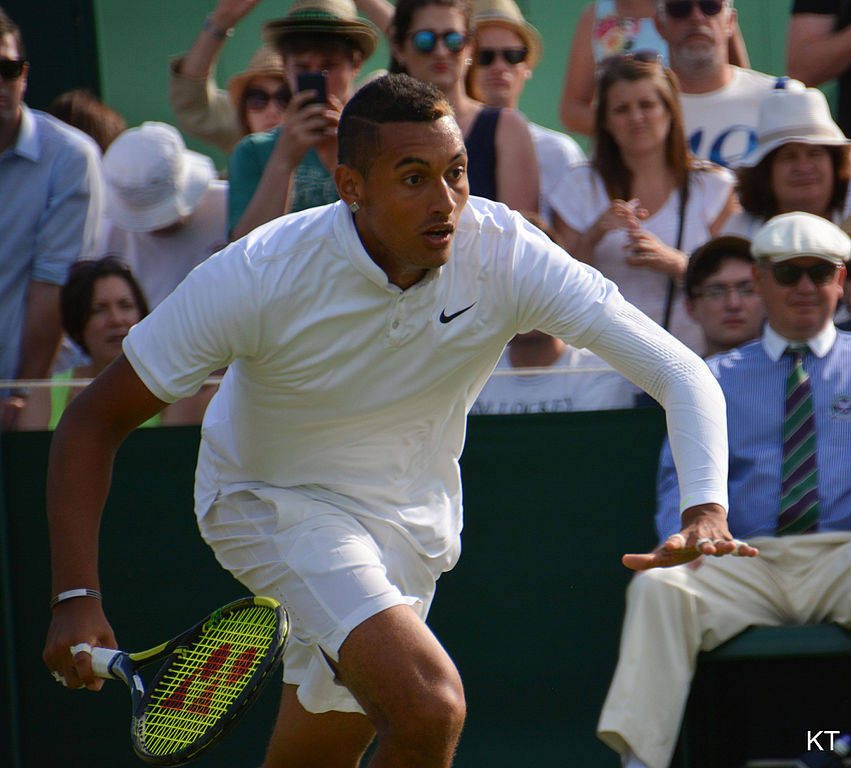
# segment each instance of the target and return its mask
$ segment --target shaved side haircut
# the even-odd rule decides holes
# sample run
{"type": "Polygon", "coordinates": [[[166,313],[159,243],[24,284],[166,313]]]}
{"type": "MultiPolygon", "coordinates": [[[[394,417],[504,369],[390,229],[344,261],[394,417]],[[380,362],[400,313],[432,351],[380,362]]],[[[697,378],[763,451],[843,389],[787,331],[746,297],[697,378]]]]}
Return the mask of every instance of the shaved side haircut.
{"type": "Polygon", "coordinates": [[[444,94],[433,85],[420,81],[405,74],[389,74],[369,82],[355,93],[343,110],[338,127],[338,162],[356,170],[366,179],[373,163],[380,153],[380,126],[389,123],[414,123],[435,122],[454,113],[444,94]]]}

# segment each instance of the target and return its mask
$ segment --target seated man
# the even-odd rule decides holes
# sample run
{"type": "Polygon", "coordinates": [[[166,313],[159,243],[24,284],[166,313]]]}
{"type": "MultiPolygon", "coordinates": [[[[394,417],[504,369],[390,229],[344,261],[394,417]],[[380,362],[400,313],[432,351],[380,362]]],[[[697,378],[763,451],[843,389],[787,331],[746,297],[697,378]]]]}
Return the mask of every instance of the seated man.
{"type": "MultiPolygon", "coordinates": [[[[715,648],[749,626],[849,621],[851,606],[851,480],[846,461],[851,440],[851,334],[837,332],[832,320],[843,290],[851,241],[838,227],[820,217],[798,212],[773,217],[756,233],[751,249],[758,262],[753,268],[754,285],[765,301],[767,323],[762,338],[707,361],[726,397],[729,440],[729,528],[734,537],[749,537],[761,557],[741,560],[704,558],[700,563],[639,574],[629,587],[618,665],[598,725],[598,736],[624,757],[624,766],[662,768],[669,766],[699,652],[715,648]]],[[[676,471],[667,445],[663,448],[658,479],[657,529],[663,541],[678,534],[679,514],[676,471]]]]}
{"type": "Polygon", "coordinates": [[[700,325],[704,341],[704,357],[731,349],[759,336],[764,318],[764,306],[762,298],[755,290],[752,275],[753,259],[750,252],[750,244],[747,239],[734,236],[719,236],[708,241],[691,255],[685,277],[686,309],[690,317],[700,325]]]}

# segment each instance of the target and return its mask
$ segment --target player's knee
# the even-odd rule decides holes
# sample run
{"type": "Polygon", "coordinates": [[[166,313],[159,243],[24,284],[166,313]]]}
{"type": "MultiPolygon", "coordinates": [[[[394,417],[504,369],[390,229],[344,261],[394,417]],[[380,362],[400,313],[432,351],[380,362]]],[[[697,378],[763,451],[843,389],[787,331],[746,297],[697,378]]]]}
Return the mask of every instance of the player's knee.
{"type": "Polygon", "coordinates": [[[454,746],[460,735],[466,716],[466,702],[460,678],[456,676],[447,677],[418,695],[415,703],[402,712],[388,723],[389,728],[397,739],[411,746],[417,746],[427,749],[442,746],[454,746]]]}

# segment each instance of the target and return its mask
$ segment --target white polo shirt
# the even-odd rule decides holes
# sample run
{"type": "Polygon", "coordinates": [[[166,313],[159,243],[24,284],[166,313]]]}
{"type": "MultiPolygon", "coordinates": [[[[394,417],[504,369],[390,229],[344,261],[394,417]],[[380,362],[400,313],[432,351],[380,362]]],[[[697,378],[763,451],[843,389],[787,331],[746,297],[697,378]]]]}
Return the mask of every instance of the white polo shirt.
{"type": "Polygon", "coordinates": [[[227,365],[227,373],[205,416],[196,482],[196,513],[202,517],[218,493],[264,484],[297,489],[360,515],[386,519],[403,531],[422,553],[435,558],[457,548],[462,524],[459,460],[465,436],[466,415],[513,334],[538,328],[581,348],[595,340],[624,302],[614,285],[593,269],[569,257],[535,228],[501,204],[471,197],[458,225],[450,261],[404,292],[391,283],[362,247],[350,212],[342,202],[291,214],[259,228],[201,264],[154,312],[133,328],[124,343],[125,354],[147,388],[168,403],[195,392],[208,373],[227,365]]]}

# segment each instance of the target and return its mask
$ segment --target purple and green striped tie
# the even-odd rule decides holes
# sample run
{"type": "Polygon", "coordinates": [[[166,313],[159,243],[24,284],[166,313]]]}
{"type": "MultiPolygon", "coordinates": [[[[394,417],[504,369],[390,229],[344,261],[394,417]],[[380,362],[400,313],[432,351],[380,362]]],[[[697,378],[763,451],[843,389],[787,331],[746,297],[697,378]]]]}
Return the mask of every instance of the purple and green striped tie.
{"type": "Polygon", "coordinates": [[[786,383],[781,496],[777,535],[798,534],[812,532],[817,528],[819,503],[818,492],[818,477],[816,459],[816,441],[812,394],[809,377],[803,367],[803,355],[809,351],[808,346],[786,348],[793,359],[793,366],[786,383]]]}

